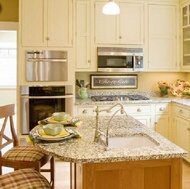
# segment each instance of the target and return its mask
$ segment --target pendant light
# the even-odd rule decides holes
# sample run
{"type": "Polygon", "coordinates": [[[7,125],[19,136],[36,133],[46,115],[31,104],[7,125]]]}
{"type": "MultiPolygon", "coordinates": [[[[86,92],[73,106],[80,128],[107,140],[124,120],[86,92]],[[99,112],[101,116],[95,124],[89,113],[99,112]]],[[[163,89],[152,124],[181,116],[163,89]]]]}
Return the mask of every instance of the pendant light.
{"type": "Polygon", "coordinates": [[[116,15],[120,13],[120,9],[118,5],[112,0],[108,0],[110,1],[104,5],[102,11],[103,14],[110,15],[116,15]]]}

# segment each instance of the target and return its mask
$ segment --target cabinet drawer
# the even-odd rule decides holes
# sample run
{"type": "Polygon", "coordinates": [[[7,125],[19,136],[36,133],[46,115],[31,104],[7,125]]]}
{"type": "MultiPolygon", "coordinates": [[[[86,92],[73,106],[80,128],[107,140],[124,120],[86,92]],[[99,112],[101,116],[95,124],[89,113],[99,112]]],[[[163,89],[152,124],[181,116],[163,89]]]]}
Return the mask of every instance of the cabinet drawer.
{"type": "Polygon", "coordinates": [[[174,106],[174,114],[179,115],[177,116],[183,117],[189,119],[190,119],[190,110],[179,106],[174,106]]]}
{"type": "Polygon", "coordinates": [[[77,110],[77,115],[93,115],[94,114],[94,110],[93,107],[78,107],[77,110]]]}
{"type": "Polygon", "coordinates": [[[165,113],[169,113],[169,104],[156,104],[155,107],[155,112],[158,113],[162,113],[160,114],[165,113]]]}
{"type": "Polygon", "coordinates": [[[126,112],[126,113],[131,114],[139,114],[137,115],[141,114],[145,114],[149,113],[147,114],[151,113],[151,106],[146,106],[140,105],[138,106],[125,106],[124,108],[126,112]]]}

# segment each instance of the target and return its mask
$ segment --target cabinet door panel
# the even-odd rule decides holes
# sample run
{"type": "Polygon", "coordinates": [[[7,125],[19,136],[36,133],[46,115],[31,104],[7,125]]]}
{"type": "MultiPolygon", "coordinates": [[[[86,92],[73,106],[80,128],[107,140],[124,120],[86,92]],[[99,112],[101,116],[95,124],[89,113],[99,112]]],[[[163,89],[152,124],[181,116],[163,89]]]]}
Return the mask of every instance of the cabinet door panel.
{"type": "Polygon", "coordinates": [[[21,44],[24,46],[46,46],[46,35],[47,31],[45,23],[47,22],[47,15],[46,13],[47,1],[43,0],[21,0],[21,44]]]}
{"type": "Polygon", "coordinates": [[[102,13],[102,9],[104,5],[107,2],[96,2],[95,5],[95,43],[101,43],[114,44],[118,43],[118,35],[117,18],[119,16],[109,16],[105,15],[102,13]]]}
{"type": "Polygon", "coordinates": [[[77,1],[77,6],[76,25],[76,69],[89,69],[91,65],[90,62],[90,21],[90,2],[88,1],[77,1]]]}
{"type": "Polygon", "coordinates": [[[163,136],[169,139],[169,131],[170,119],[169,115],[156,115],[156,119],[155,117],[156,121],[155,128],[156,132],[157,132],[163,136]]]}
{"type": "Polygon", "coordinates": [[[119,17],[120,31],[120,43],[123,44],[143,44],[143,5],[131,4],[124,3],[120,3],[120,5],[121,13],[119,17]]]}
{"type": "Polygon", "coordinates": [[[173,70],[177,69],[176,50],[177,43],[176,36],[177,35],[176,28],[176,8],[175,6],[155,5],[149,5],[149,12],[148,10],[149,17],[148,22],[149,20],[149,63],[148,68],[154,70],[169,70],[173,69],[173,70]]]}
{"type": "Polygon", "coordinates": [[[72,2],[69,0],[49,0],[48,3],[48,35],[49,39],[48,42],[48,46],[70,46],[72,43],[72,2]]]}
{"type": "Polygon", "coordinates": [[[176,117],[175,120],[175,143],[185,150],[189,152],[190,148],[189,150],[190,144],[189,145],[190,138],[190,130],[189,132],[190,125],[189,121],[182,119],[178,117],[176,117]]]}

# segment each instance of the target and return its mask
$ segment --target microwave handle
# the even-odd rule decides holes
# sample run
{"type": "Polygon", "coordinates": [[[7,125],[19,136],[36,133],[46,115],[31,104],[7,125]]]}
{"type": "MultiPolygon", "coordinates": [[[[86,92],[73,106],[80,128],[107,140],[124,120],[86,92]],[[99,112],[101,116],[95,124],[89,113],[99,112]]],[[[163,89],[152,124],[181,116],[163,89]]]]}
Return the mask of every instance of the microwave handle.
{"type": "Polygon", "coordinates": [[[133,54],[133,63],[134,61],[133,66],[133,71],[135,71],[136,61],[135,54],[133,54]]]}

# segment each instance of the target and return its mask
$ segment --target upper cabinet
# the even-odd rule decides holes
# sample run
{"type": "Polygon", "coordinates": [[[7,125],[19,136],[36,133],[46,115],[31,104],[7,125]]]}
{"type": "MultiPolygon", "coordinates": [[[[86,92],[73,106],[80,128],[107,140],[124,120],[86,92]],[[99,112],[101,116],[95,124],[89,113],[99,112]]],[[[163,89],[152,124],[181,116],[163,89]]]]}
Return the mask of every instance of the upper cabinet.
{"type": "Polygon", "coordinates": [[[148,70],[159,71],[171,71],[176,70],[178,69],[177,58],[178,51],[177,44],[178,46],[177,39],[177,28],[178,18],[176,14],[176,9],[177,9],[176,5],[154,5],[150,4],[152,5],[148,5],[148,70]]]}
{"type": "Polygon", "coordinates": [[[20,8],[21,12],[20,15],[21,21],[20,19],[21,25],[21,46],[51,47],[67,47],[72,46],[73,35],[72,30],[72,17],[73,1],[69,0],[20,0],[20,8]]]}
{"type": "Polygon", "coordinates": [[[89,0],[80,0],[76,1],[76,45],[76,52],[75,50],[76,56],[75,60],[76,64],[76,71],[83,71],[90,70],[91,66],[91,25],[90,27],[91,21],[91,14],[90,7],[91,9],[91,4],[89,0]]]}
{"type": "Polygon", "coordinates": [[[95,2],[95,27],[95,43],[100,44],[143,44],[144,36],[143,38],[144,32],[144,25],[143,20],[144,22],[144,7],[142,4],[128,3],[119,3],[121,13],[118,15],[111,16],[105,15],[102,13],[102,9],[106,2],[95,2]]]}
{"type": "Polygon", "coordinates": [[[187,68],[190,69],[190,0],[189,2],[182,6],[181,9],[181,13],[182,17],[181,21],[182,27],[182,69],[188,70],[187,69],[187,68]]]}

